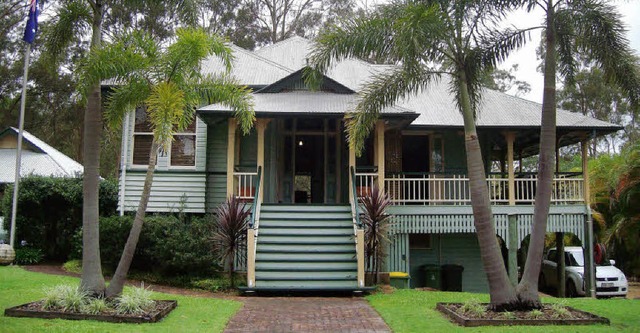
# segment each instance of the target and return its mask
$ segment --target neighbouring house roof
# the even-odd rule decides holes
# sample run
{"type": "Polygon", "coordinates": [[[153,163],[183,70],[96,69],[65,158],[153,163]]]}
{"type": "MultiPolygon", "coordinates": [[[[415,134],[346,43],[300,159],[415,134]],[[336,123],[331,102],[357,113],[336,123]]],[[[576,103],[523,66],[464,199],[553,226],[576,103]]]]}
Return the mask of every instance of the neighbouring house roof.
{"type": "MultiPolygon", "coordinates": [[[[75,177],[83,173],[83,166],[77,162],[44,142],[28,132],[24,130],[21,163],[21,176],[32,175],[63,177],[75,177]]],[[[0,183],[13,183],[15,180],[15,170],[16,154],[17,148],[8,147],[6,148],[0,148],[0,183]]],[[[10,127],[0,132],[0,138],[4,138],[10,136],[14,137],[17,145],[18,129],[10,127]]]]}

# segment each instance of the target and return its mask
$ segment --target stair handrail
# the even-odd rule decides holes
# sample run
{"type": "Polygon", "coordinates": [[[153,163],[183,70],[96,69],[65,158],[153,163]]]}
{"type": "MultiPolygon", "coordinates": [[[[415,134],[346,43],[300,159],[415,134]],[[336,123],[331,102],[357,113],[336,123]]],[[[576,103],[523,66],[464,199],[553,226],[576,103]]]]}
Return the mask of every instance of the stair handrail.
{"type": "Polygon", "coordinates": [[[355,167],[350,167],[351,179],[351,183],[352,199],[350,203],[351,207],[352,216],[354,227],[354,232],[358,229],[362,228],[362,223],[361,223],[358,211],[358,198],[356,188],[356,178],[355,167]]]}
{"type": "Polygon", "coordinates": [[[260,194],[260,190],[262,167],[258,165],[257,175],[257,179],[256,183],[253,203],[252,210],[252,217],[248,225],[249,229],[258,229],[259,223],[260,205],[261,207],[260,194]]]}
{"type": "Polygon", "coordinates": [[[352,199],[350,200],[352,217],[354,230],[354,237],[356,248],[357,272],[357,284],[359,288],[363,288],[365,285],[365,267],[364,263],[365,259],[364,254],[364,231],[358,211],[358,198],[356,188],[356,179],[355,166],[350,166],[351,183],[352,199]]]}
{"type": "Polygon", "coordinates": [[[255,287],[255,262],[257,243],[260,208],[261,204],[260,195],[260,186],[262,174],[262,167],[258,165],[256,187],[254,195],[254,199],[252,209],[252,215],[247,227],[247,285],[250,289],[255,287]]]}

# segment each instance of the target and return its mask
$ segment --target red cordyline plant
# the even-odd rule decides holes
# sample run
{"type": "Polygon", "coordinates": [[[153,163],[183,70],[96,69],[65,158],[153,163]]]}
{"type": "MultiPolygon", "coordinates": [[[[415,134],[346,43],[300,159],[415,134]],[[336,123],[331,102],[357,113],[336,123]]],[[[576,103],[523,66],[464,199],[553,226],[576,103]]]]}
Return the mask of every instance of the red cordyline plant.
{"type": "Polygon", "coordinates": [[[214,226],[213,237],[214,248],[218,253],[219,258],[223,266],[227,263],[231,287],[235,288],[235,259],[238,254],[241,254],[240,250],[246,245],[247,225],[251,212],[244,202],[232,196],[215,209],[215,217],[217,222],[214,226]]]}
{"type": "Polygon", "coordinates": [[[392,215],[386,214],[386,210],[390,203],[390,199],[387,193],[374,186],[370,194],[359,199],[363,209],[361,221],[364,227],[365,251],[365,258],[367,267],[367,271],[373,274],[373,281],[375,285],[378,281],[378,275],[380,268],[384,263],[388,242],[388,234],[392,215]]]}

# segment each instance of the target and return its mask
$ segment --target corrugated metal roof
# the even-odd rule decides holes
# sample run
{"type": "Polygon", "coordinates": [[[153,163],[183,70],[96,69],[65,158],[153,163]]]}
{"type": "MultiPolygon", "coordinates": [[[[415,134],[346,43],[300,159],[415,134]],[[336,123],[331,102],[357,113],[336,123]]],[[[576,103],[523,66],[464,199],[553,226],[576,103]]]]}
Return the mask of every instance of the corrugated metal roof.
{"type": "MultiPolygon", "coordinates": [[[[358,94],[337,94],[320,91],[301,91],[291,91],[279,93],[256,93],[252,94],[254,101],[254,108],[257,113],[286,113],[309,114],[343,114],[353,109],[357,102],[358,94]]],[[[213,104],[199,109],[200,113],[230,112],[231,108],[221,104],[213,104]]],[[[388,108],[381,112],[385,114],[404,114],[411,115],[415,113],[402,107],[397,106],[388,108]]]]}
{"type": "MultiPolygon", "coordinates": [[[[486,89],[483,93],[482,101],[477,116],[477,127],[539,127],[541,120],[541,104],[492,90],[486,89]]],[[[447,127],[445,126],[463,127],[463,120],[458,108],[455,103],[453,97],[449,92],[448,80],[443,78],[441,81],[435,82],[426,90],[398,104],[421,114],[411,125],[418,126],[447,127]]],[[[620,126],[593,118],[559,109],[557,113],[557,126],[571,128],[588,128],[615,129],[620,126]]]]}
{"type": "MultiPolygon", "coordinates": [[[[69,157],[52,147],[28,132],[24,130],[23,134],[24,140],[28,142],[40,151],[30,150],[24,144],[21,161],[21,175],[25,176],[31,174],[46,176],[67,177],[74,177],[83,173],[83,166],[69,157]]],[[[16,149],[0,149],[0,183],[13,183],[15,179],[15,169],[16,149]]],[[[11,127],[2,132],[2,135],[15,135],[17,140],[17,129],[11,127]]]]}
{"type": "MultiPolygon", "coordinates": [[[[270,84],[292,73],[291,69],[269,60],[256,55],[256,54],[234,45],[230,45],[233,51],[234,58],[233,67],[231,73],[242,85],[255,86],[262,86],[270,84]]],[[[211,56],[203,61],[202,66],[202,74],[220,74],[224,72],[224,65],[217,56],[211,56]]]]}

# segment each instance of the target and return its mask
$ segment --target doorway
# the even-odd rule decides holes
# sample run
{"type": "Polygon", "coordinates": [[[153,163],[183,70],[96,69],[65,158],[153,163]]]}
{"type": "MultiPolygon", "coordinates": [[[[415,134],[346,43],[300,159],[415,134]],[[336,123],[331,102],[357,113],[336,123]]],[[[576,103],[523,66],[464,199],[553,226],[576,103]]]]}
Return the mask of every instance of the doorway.
{"type": "Polygon", "coordinates": [[[283,159],[281,160],[280,187],[281,188],[279,202],[301,204],[328,204],[340,202],[342,178],[347,176],[346,171],[342,170],[347,158],[342,157],[344,148],[341,140],[337,139],[341,137],[341,119],[303,118],[283,119],[282,143],[283,159]]]}

